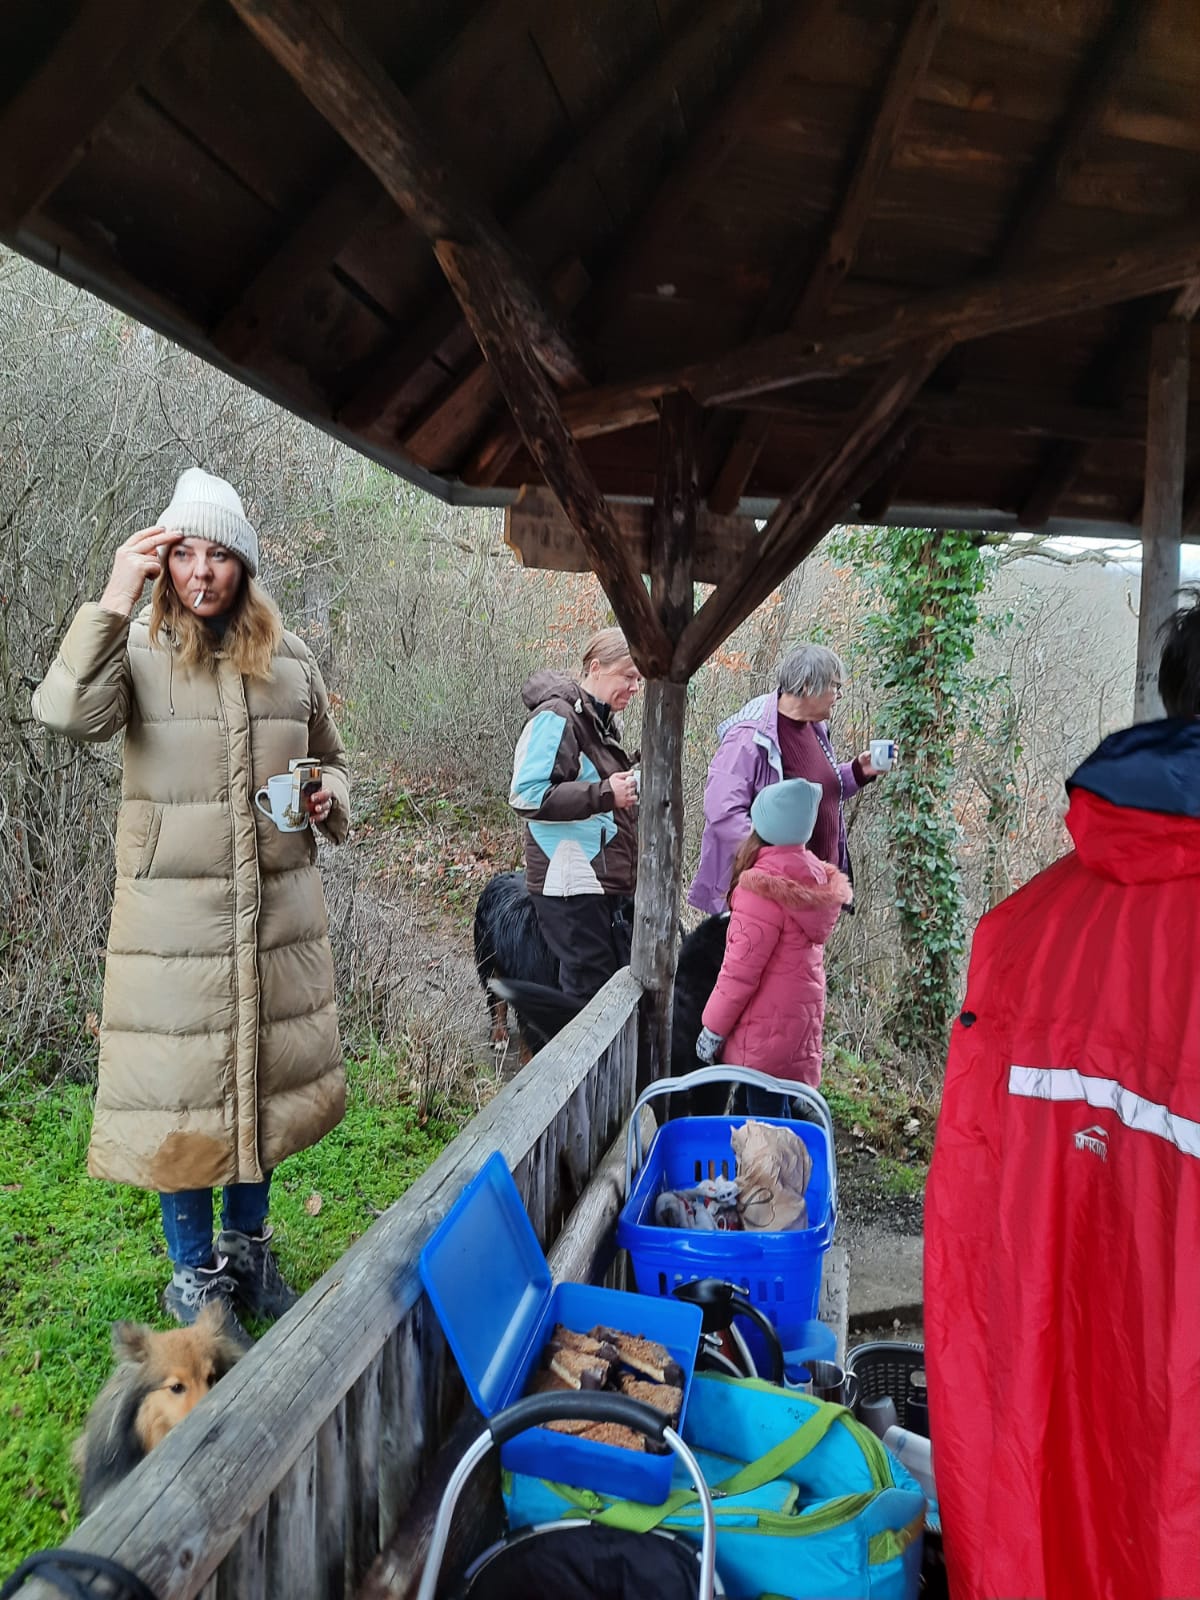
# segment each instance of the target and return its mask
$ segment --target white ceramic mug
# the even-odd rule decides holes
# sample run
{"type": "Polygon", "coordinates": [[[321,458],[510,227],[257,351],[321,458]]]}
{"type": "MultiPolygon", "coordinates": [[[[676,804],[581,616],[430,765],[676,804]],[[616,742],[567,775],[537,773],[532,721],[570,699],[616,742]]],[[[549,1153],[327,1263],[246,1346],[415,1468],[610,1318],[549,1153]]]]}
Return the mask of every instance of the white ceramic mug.
{"type": "Polygon", "coordinates": [[[291,772],[270,777],[265,785],[256,792],[253,801],[262,814],[269,817],[279,831],[288,832],[301,831],[309,826],[308,815],[299,815],[292,809],[293,781],[291,772]]]}
{"type": "Polygon", "coordinates": [[[875,739],[870,741],[869,754],[872,767],[879,771],[890,771],[894,765],[896,758],[896,746],[894,740],[882,739],[875,739]]]}

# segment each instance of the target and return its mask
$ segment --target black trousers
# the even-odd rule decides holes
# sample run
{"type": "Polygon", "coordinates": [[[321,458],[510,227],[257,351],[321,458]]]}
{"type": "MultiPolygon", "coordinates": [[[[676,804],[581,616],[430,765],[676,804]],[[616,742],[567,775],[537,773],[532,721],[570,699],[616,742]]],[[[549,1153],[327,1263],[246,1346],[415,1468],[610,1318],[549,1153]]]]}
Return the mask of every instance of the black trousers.
{"type": "Polygon", "coordinates": [[[632,898],[613,895],[582,895],[558,897],[535,894],[531,896],[543,937],[560,963],[559,987],[566,995],[581,1002],[589,1001],[615,972],[629,963],[632,934],[632,898]]]}

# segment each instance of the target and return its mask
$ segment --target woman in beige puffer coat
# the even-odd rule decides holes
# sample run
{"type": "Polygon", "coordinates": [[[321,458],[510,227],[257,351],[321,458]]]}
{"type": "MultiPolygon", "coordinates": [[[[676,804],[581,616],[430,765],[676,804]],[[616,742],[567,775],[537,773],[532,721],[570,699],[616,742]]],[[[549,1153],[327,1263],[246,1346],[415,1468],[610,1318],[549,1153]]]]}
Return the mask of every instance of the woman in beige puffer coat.
{"type": "Polygon", "coordinates": [[[277,1272],[266,1221],[270,1175],[281,1159],[318,1141],[344,1114],[345,1087],[333,991],[333,966],[312,826],[336,844],[347,836],[349,797],[345,758],[319,670],[306,644],[282,628],[273,604],[255,582],[259,543],[234,489],[195,467],[183,473],[157,527],[135,534],[120,548],[101,602],[82,606],[32,704],[43,724],[76,740],[101,741],[124,729],[122,800],[116,830],[116,884],[107,955],[98,1090],[89,1157],[91,1175],[159,1191],[173,1273],[164,1298],[171,1315],[188,1325],[214,1297],[253,1316],[278,1316],[296,1297],[277,1272]],[[322,789],[308,799],[312,827],[285,833],[254,806],[255,792],[294,758],[308,756],[323,767],[322,789]],[[213,1249],[212,1189],[224,1187],[223,1228],[213,1249]],[[147,612],[131,620],[147,578],[154,584],[147,612]]]}

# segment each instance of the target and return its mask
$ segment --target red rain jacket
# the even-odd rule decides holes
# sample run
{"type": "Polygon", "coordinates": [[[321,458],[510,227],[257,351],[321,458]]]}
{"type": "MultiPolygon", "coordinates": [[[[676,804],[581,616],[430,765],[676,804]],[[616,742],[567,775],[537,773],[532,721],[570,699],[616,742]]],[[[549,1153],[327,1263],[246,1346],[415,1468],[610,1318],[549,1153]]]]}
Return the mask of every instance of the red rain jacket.
{"type": "Polygon", "coordinates": [[[965,1007],[955,1024],[926,1204],[926,1330],[934,1461],[953,1599],[1170,1600],[1200,1596],[1200,768],[1200,721],[1177,719],[1129,729],[1108,739],[1075,775],[1067,823],[1076,848],[983,919],[975,935],[965,1007]]]}

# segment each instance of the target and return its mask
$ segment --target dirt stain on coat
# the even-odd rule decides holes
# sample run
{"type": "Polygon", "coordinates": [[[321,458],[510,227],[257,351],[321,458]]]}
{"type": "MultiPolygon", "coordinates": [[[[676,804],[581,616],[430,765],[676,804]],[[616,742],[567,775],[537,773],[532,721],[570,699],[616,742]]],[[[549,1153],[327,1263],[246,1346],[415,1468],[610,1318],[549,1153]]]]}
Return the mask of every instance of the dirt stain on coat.
{"type": "Polygon", "coordinates": [[[149,1186],[163,1193],[200,1188],[212,1188],[232,1181],[229,1148],[221,1141],[200,1133],[175,1132],[166,1139],[152,1158],[149,1169],[149,1186]]]}

